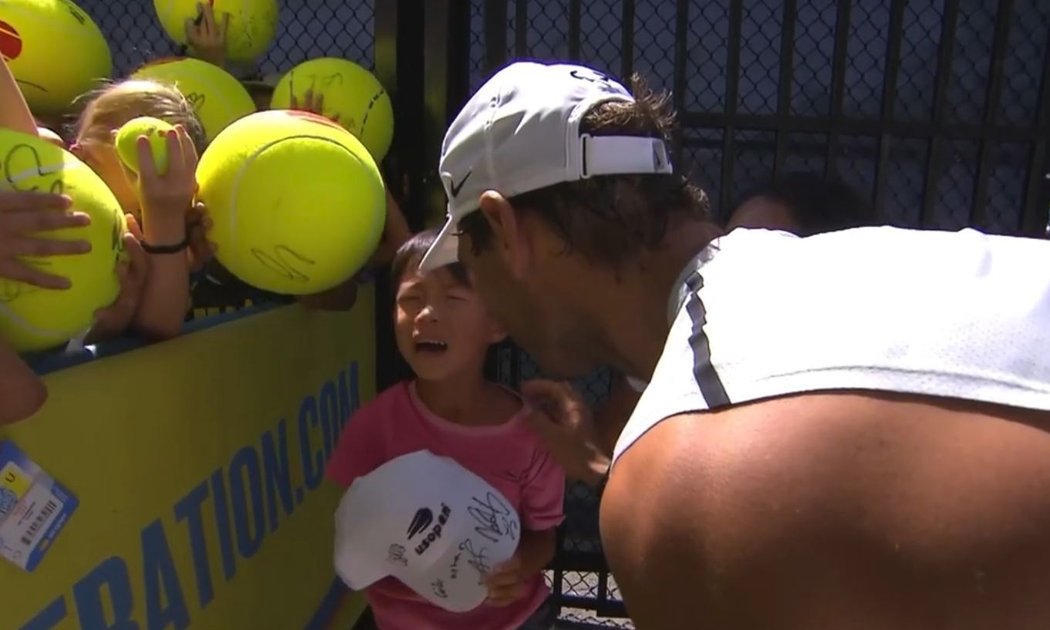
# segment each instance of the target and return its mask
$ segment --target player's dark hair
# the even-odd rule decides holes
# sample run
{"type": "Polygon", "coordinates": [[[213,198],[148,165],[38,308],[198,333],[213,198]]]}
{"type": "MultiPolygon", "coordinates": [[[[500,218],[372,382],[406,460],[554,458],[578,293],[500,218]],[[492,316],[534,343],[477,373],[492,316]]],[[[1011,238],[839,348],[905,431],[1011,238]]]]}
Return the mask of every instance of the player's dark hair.
{"type": "MultiPolygon", "coordinates": [[[[391,285],[396,288],[401,282],[405,274],[415,268],[432,245],[436,241],[439,230],[435,229],[427,229],[414,235],[401,245],[395,254],[391,266],[391,285]]],[[[457,282],[467,286],[471,286],[470,279],[465,267],[459,262],[454,262],[444,267],[457,282]]]]}

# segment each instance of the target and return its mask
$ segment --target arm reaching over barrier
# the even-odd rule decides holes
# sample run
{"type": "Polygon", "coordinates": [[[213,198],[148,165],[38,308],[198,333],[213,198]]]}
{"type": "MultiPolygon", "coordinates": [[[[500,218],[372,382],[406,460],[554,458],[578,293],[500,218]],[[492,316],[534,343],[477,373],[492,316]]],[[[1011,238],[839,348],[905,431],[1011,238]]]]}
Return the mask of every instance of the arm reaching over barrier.
{"type": "MultiPolygon", "coordinates": [[[[90,244],[85,241],[62,241],[43,238],[36,233],[88,225],[90,219],[86,214],[67,211],[70,205],[69,198],[61,195],[3,190],[0,194],[0,286],[9,281],[27,283],[44,289],[61,290],[70,287],[69,279],[47,273],[20,260],[19,256],[30,255],[43,256],[79,254],[90,250],[90,244]]],[[[35,413],[46,401],[47,391],[43,382],[4,339],[0,337],[0,425],[18,421],[35,413]]],[[[38,133],[34,118],[6,62],[0,60],[0,127],[34,135],[38,133]]]]}
{"type": "Polygon", "coordinates": [[[142,232],[145,251],[150,255],[149,268],[140,304],[134,320],[137,328],[148,336],[158,339],[165,339],[177,336],[180,332],[189,300],[189,272],[190,262],[186,250],[189,246],[187,218],[191,211],[196,190],[195,170],[197,163],[197,152],[185,128],[178,126],[167,134],[168,168],[162,174],[153,160],[148,141],[139,137],[138,152],[140,167],[137,189],[143,221],[142,232]]]}
{"type": "Polygon", "coordinates": [[[0,127],[33,135],[38,135],[36,122],[28,105],[6,61],[3,61],[0,70],[0,127]]]}
{"type": "Polygon", "coordinates": [[[224,12],[220,21],[216,19],[212,2],[198,3],[199,15],[195,18],[188,18],[185,22],[187,43],[194,56],[221,68],[226,65],[226,39],[230,21],[230,16],[229,12],[224,12]]]}
{"type": "Polygon", "coordinates": [[[47,398],[47,389],[43,381],[19,356],[4,339],[0,337],[0,426],[20,421],[32,415],[43,406],[47,398]]]}

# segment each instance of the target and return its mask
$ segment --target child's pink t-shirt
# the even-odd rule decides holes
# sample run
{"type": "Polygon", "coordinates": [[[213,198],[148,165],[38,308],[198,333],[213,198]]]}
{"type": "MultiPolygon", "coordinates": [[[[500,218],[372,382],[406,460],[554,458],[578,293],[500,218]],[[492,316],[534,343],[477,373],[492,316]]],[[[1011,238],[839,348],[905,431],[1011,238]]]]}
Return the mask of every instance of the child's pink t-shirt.
{"type": "MultiPolygon", "coordinates": [[[[525,424],[523,412],[500,425],[469,427],[450,422],[429,411],[416,396],[413,382],[403,382],[388,389],[352,416],[345,427],[327,468],[328,478],[345,487],[392,458],[425,449],[437,455],[450,457],[497,488],[517,511],[524,530],[538,531],[552,529],[563,521],[564,472],[552,459],[536,434],[525,424]]],[[[432,605],[394,577],[384,578],[366,589],[365,593],[381,630],[446,630],[459,629],[510,630],[518,628],[542,603],[550,593],[540,573],[531,578],[523,598],[508,606],[491,606],[486,604],[465,613],[450,612],[432,605]]]]}

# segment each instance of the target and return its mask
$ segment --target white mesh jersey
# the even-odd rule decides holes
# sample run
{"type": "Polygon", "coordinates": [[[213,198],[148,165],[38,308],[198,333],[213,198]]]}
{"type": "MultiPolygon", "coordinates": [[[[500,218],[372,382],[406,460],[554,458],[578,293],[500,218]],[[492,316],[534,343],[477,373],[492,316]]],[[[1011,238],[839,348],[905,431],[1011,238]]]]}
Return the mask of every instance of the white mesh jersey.
{"type": "Polygon", "coordinates": [[[988,235],[969,229],[952,232],[875,227],[854,229],[801,238],[779,231],[738,229],[714,242],[692,261],[680,278],[668,309],[672,325],[659,363],[615,446],[614,461],[649,429],[668,417],[793,393],[839,389],[877,390],[973,400],[1050,411],[1050,241],[988,235]]]}

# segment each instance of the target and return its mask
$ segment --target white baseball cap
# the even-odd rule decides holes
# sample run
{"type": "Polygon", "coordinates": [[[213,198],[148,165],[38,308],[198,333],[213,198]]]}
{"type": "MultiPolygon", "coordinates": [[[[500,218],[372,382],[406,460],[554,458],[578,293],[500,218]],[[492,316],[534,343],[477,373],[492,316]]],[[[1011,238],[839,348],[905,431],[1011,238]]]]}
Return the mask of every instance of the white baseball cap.
{"type": "Polygon", "coordinates": [[[425,272],[457,261],[457,233],[459,220],[479,208],[479,198],[486,190],[495,190],[507,198],[560,183],[576,181],[599,175],[672,173],[666,142],[657,138],[634,136],[593,136],[579,132],[582,117],[595,106],[606,101],[634,101],[633,97],[621,84],[599,71],[579,65],[514,62],[498,72],[476,91],[451,124],[443,142],[439,173],[448,199],[447,222],[419,266],[425,272]]]}
{"type": "Polygon", "coordinates": [[[351,589],[360,590],[387,576],[395,577],[422,597],[439,607],[454,612],[468,611],[482,604],[488,595],[484,579],[492,568],[510,558],[516,550],[520,533],[520,521],[517,513],[502,494],[483,479],[452,460],[421,450],[390,460],[366,475],[355,480],[343,497],[336,511],[334,561],[336,572],[351,589]]]}

